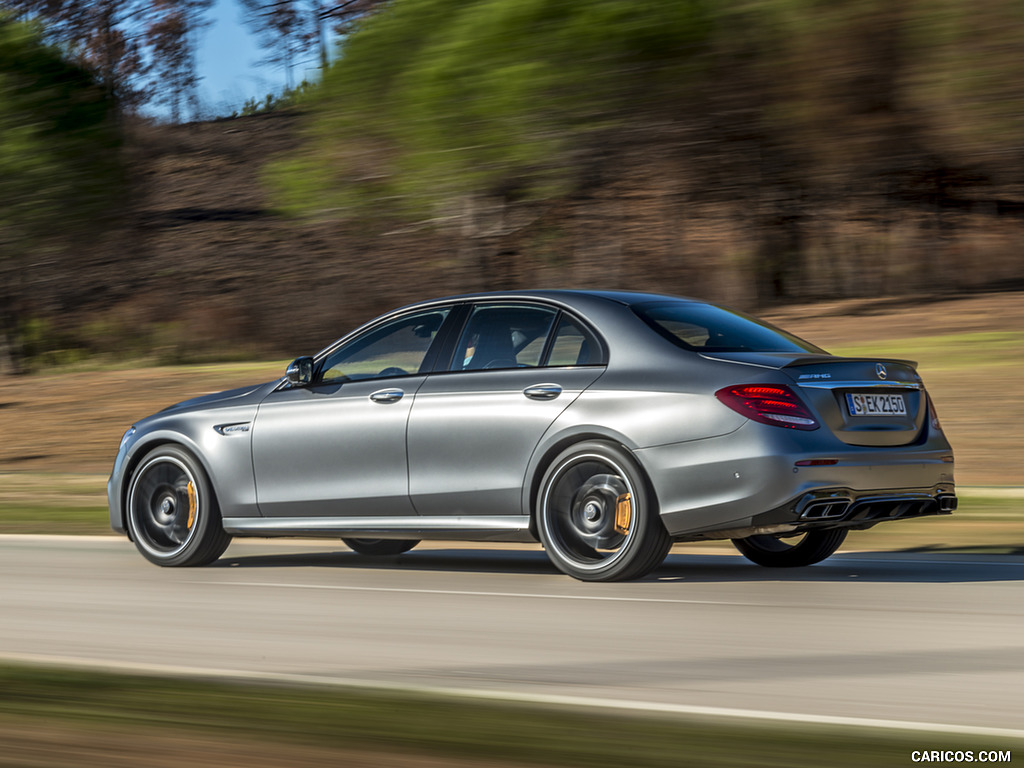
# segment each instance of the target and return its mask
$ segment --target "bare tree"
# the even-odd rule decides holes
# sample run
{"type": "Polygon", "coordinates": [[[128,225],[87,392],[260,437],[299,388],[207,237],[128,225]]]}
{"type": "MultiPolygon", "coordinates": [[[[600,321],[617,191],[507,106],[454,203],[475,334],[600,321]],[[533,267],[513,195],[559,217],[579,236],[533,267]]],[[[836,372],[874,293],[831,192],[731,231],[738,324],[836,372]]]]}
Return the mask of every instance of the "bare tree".
{"type": "Polygon", "coordinates": [[[259,46],[267,51],[266,62],[284,68],[287,88],[293,88],[293,69],[297,59],[310,50],[318,32],[318,28],[311,15],[303,15],[300,0],[241,0],[246,22],[256,34],[259,46]]]}
{"type": "Polygon", "coordinates": [[[208,24],[204,17],[214,0],[0,0],[0,8],[9,8],[16,18],[40,20],[47,40],[61,48],[67,57],[91,71],[124,111],[131,111],[145,103],[162,100],[170,105],[174,121],[180,120],[184,104],[191,104],[194,115],[197,110],[196,87],[199,79],[196,69],[196,53],[199,31],[208,24]]]}
{"type": "Polygon", "coordinates": [[[151,81],[153,92],[170,107],[172,122],[180,123],[184,106],[189,105],[194,120],[198,112],[198,100],[196,90],[199,80],[196,62],[196,53],[199,31],[209,23],[203,15],[211,6],[214,0],[152,0],[152,15],[146,31],[146,38],[151,56],[150,70],[153,77],[151,81]]]}
{"type": "Polygon", "coordinates": [[[44,22],[44,30],[48,41],[58,45],[69,58],[94,73],[110,97],[116,98],[122,109],[132,110],[146,100],[142,79],[146,70],[143,50],[144,20],[150,9],[149,0],[5,0],[2,7],[9,7],[20,19],[38,19],[44,22]]]}
{"type": "Polygon", "coordinates": [[[317,51],[321,71],[329,66],[329,33],[345,35],[355,21],[365,16],[384,4],[388,0],[241,0],[247,24],[258,36],[259,45],[268,51],[267,61],[285,69],[287,88],[293,88],[293,67],[305,56],[317,51]]]}

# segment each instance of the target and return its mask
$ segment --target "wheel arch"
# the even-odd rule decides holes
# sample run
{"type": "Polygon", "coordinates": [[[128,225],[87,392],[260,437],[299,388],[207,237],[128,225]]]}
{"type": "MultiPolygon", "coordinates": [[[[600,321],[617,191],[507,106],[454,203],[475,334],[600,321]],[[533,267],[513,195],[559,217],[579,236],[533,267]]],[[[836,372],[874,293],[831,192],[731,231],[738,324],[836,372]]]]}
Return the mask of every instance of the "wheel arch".
{"type": "Polygon", "coordinates": [[[140,464],[154,449],[166,445],[175,445],[187,451],[196,461],[203,471],[216,499],[219,499],[219,493],[214,481],[214,476],[205,458],[194,442],[181,433],[159,432],[148,435],[133,446],[133,451],[127,458],[120,480],[118,491],[118,499],[120,507],[120,521],[129,539],[131,539],[130,526],[127,525],[127,496],[133,475],[140,464]]]}
{"type": "Polygon", "coordinates": [[[543,447],[538,447],[528,472],[528,483],[524,483],[524,495],[523,506],[530,518],[529,527],[531,535],[539,540],[537,525],[537,505],[540,488],[544,475],[556,457],[571,446],[590,441],[598,441],[611,443],[625,451],[632,458],[639,470],[650,500],[656,510],[661,508],[649,473],[637,453],[637,446],[618,432],[595,426],[577,428],[543,442],[543,447]]]}

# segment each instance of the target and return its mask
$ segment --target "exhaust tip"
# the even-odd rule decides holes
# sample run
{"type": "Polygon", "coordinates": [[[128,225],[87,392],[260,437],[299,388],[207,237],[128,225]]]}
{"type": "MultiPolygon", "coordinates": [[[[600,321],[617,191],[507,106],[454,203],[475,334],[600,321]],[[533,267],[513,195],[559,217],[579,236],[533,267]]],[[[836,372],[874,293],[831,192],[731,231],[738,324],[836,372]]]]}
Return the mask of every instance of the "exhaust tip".
{"type": "Polygon", "coordinates": [[[851,504],[851,500],[846,498],[828,498],[824,499],[813,500],[807,504],[801,514],[801,518],[807,520],[819,520],[838,519],[844,517],[849,509],[851,504]]]}

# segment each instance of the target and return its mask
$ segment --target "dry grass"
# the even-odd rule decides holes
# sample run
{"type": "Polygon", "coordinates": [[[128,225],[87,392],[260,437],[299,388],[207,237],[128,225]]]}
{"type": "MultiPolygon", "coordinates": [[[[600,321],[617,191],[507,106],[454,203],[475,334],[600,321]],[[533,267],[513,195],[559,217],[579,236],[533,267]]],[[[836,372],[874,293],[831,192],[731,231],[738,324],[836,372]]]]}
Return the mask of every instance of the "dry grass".
{"type": "Polygon", "coordinates": [[[121,435],[134,421],[179,401],[203,394],[273,379],[283,374],[285,363],[166,367],[92,371],[62,371],[45,375],[0,378],[0,422],[3,426],[3,439],[0,443],[0,472],[86,473],[101,474],[110,471],[121,435]]]}
{"type": "Polygon", "coordinates": [[[1024,486],[1024,355],[1024,296],[1020,292],[973,295],[916,306],[912,303],[888,301],[872,302],[848,301],[793,308],[771,315],[773,321],[832,352],[841,354],[894,356],[916,360],[955,452],[957,482],[966,486],[1024,486]]]}

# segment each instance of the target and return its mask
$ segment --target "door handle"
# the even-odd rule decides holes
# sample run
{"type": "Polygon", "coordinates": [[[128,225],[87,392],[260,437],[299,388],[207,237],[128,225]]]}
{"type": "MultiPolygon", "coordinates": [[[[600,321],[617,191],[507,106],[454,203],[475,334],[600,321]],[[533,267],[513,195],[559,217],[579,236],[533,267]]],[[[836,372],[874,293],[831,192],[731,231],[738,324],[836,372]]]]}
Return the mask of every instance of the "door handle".
{"type": "Polygon", "coordinates": [[[393,403],[399,401],[404,395],[404,391],[400,389],[383,389],[370,394],[369,397],[372,401],[379,403],[393,403]]]}
{"type": "Polygon", "coordinates": [[[556,398],[563,392],[562,388],[556,384],[546,383],[544,384],[539,384],[526,388],[523,392],[526,397],[537,400],[548,400],[556,398]]]}

